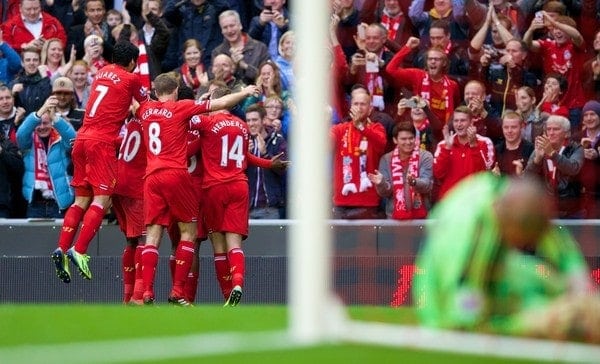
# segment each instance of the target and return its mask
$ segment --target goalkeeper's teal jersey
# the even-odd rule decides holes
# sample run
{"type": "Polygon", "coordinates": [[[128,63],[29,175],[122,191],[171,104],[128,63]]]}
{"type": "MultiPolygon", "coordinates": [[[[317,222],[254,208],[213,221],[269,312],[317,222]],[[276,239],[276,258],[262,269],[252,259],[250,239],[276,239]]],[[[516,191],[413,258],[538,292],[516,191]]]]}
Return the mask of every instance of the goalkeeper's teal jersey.
{"type": "Polygon", "coordinates": [[[493,202],[506,186],[506,180],[494,176],[490,173],[482,173],[469,178],[460,184],[435,207],[430,215],[433,220],[428,227],[426,241],[416,261],[421,273],[414,276],[413,297],[418,307],[418,314],[424,324],[437,327],[471,329],[476,328],[504,332],[518,331],[519,324],[512,319],[520,312],[536,305],[542,305],[566,291],[568,277],[584,274],[587,268],[577,244],[566,230],[553,226],[540,242],[535,255],[530,255],[500,244],[497,221],[493,213],[493,202]]]}

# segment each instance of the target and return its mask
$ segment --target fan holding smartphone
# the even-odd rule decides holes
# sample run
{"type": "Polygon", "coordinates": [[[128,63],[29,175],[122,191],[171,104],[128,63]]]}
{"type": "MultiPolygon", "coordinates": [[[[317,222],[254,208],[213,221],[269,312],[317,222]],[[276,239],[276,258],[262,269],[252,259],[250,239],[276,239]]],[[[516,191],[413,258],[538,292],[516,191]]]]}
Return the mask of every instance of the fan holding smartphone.
{"type": "Polygon", "coordinates": [[[278,55],[278,43],[282,34],[289,30],[289,23],[287,10],[284,6],[286,2],[285,0],[263,0],[263,8],[259,15],[254,17],[251,21],[248,32],[251,37],[260,41],[267,45],[271,59],[276,59],[278,55]]]}

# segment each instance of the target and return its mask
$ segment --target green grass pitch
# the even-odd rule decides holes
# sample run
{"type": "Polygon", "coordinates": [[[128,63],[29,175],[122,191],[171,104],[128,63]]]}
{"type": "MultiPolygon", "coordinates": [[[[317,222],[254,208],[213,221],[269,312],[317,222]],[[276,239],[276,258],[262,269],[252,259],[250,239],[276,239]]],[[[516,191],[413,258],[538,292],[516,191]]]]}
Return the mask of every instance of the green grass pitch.
{"type": "MultiPolygon", "coordinates": [[[[5,304],[0,306],[0,363],[4,363],[1,353],[17,349],[27,353],[31,348],[52,346],[85,344],[124,340],[162,338],[180,338],[200,334],[206,335],[227,332],[245,333],[249,334],[270,331],[282,331],[286,328],[287,310],[285,306],[263,306],[241,305],[235,308],[225,308],[213,305],[203,305],[190,308],[169,307],[165,304],[152,307],[131,307],[116,305],[15,305],[5,304]]],[[[330,343],[315,346],[287,349],[277,349],[258,352],[243,352],[203,356],[174,357],[169,359],[129,361],[118,361],[130,363],[232,363],[241,364],[258,363],[262,364],[275,363],[390,363],[394,362],[411,363],[533,363],[529,361],[520,361],[414,350],[343,343],[330,343]]],[[[351,318],[361,320],[408,324],[416,323],[413,311],[405,308],[369,307],[349,307],[351,318]]],[[[102,352],[89,353],[90,357],[102,361],[102,352]]],[[[53,364],[51,355],[45,363],[53,364]]]]}

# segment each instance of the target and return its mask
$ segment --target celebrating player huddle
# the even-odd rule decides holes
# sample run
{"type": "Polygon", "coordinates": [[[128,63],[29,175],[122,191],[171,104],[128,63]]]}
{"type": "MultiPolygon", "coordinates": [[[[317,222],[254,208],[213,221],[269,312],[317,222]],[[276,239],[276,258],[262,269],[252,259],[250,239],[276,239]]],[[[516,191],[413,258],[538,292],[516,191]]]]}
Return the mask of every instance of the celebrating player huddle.
{"type": "MultiPolygon", "coordinates": [[[[188,277],[193,263],[197,258],[198,241],[205,238],[203,231],[207,231],[214,248],[217,276],[227,305],[236,306],[241,299],[244,280],[244,255],[240,244],[248,233],[248,186],[245,171],[247,163],[249,133],[245,122],[225,111],[249,96],[259,94],[254,85],[232,94],[226,89],[217,89],[207,101],[177,100],[179,81],[171,74],[161,74],[154,80],[155,101],[142,94],[142,87],[132,72],[138,56],[137,47],[125,42],[115,44],[115,55],[121,54],[121,59],[99,71],[91,87],[93,93],[87,105],[83,126],[75,142],[73,157],[75,168],[73,183],[77,198],[65,215],[57,249],[52,253],[57,275],[64,283],[70,283],[69,259],[85,279],[92,279],[87,249],[112,201],[121,228],[126,236],[128,244],[123,255],[124,287],[124,302],[152,304],[155,300],[154,287],[155,272],[158,264],[158,249],[164,228],[176,224],[178,241],[174,242],[174,263],[172,267],[172,286],[168,299],[171,304],[188,307],[194,299],[197,282],[189,289],[188,277]],[[199,139],[201,162],[195,167],[202,169],[201,183],[195,183],[188,169],[188,136],[191,130],[199,139]],[[129,174],[140,175],[140,168],[145,168],[143,180],[143,197],[122,180],[134,181],[129,174]],[[133,97],[140,103],[134,116],[125,123],[133,97]],[[77,241],[71,246],[80,223],[81,227],[77,241]],[[146,230],[145,246],[139,240],[146,230]],[[117,148],[120,140],[121,146],[117,163],[117,148]],[[146,149],[146,158],[140,157],[146,149]]],[[[250,156],[254,164],[268,169],[275,163],[250,156]]]]}

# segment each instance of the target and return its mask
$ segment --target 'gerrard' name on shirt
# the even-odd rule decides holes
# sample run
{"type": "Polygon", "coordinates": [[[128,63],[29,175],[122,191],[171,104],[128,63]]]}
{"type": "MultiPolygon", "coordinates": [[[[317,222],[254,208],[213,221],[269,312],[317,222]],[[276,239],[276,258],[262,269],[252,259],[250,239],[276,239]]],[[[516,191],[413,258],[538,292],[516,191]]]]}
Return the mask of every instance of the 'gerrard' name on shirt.
{"type": "Polygon", "coordinates": [[[159,116],[167,118],[172,118],[172,114],[173,115],[171,111],[165,108],[148,108],[143,114],[141,118],[146,119],[152,116],[159,116]]]}
{"type": "Polygon", "coordinates": [[[121,81],[120,77],[116,74],[112,72],[108,71],[98,71],[100,72],[96,73],[95,78],[96,80],[101,79],[107,79],[111,81],[116,85],[117,84],[121,81]]]}

